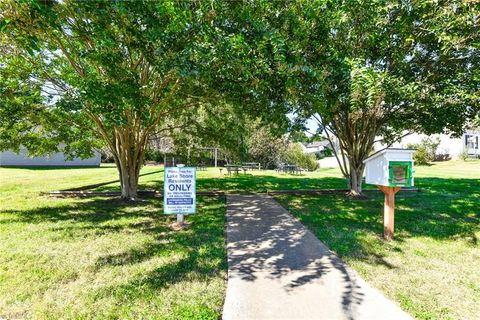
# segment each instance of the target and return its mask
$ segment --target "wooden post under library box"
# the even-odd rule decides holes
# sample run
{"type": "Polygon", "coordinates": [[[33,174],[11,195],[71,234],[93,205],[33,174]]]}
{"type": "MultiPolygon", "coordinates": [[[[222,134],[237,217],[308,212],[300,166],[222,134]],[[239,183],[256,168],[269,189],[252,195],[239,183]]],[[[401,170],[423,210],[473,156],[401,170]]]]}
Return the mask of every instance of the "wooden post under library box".
{"type": "Polygon", "coordinates": [[[385,194],[384,211],[384,238],[391,241],[394,237],[394,222],[395,200],[395,195],[402,187],[391,187],[383,186],[379,185],[378,188],[385,194]]]}
{"type": "Polygon", "coordinates": [[[366,170],[365,183],[375,185],[385,194],[384,213],[384,238],[390,240],[394,238],[394,222],[395,200],[395,194],[403,187],[413,187],[414,183],[413,174],[413,154],[414,150],[408,149],[386,149],[375,154],[364,161],[366,170]]]}

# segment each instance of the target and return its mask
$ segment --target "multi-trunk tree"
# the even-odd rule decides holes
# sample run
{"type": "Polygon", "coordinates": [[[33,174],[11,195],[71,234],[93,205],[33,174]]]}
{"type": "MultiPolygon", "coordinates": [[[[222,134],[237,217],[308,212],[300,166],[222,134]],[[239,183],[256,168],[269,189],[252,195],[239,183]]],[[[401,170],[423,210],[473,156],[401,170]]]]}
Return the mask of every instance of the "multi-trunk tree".
{"type": "MultiPolygon", "coordinates": [[[[2,2],[3,36],[13,45],[24,63],[31,66],[31,73],[27,81],[38,82],[43,92],[43,104],[37,105],[45,114],[60,113],[75,126],[85,125],[88,129],[83,132],[87,135],[94,130],[95,137],[104,143],[112,154],[119,172],[123,198],[136,198],[139,173],[149,137],[160,128],[167,130],[172,126],[180,125],[174,120],[180,115],[195,107],[195,92],[203,90],[202,84],[195,82],[195,78],[200,72],[198,66],[202,66],[202,26],[206,25],[200,16],[201,9],[196,4],[185,2],[173,4],[168,2],[52,1],[2,2]]],[[[78,142],[72,153],[81,155],[92,150],[78,142]]],[[[55,130],[49,130],[42,138],[55,136],[55,130]]],[[[40,122],[40,126],[31,130],[35,132],[46,130],[40,122]]],[[[58,123],[59,127],[69,127],[68,120],[58,123]]],[[[26,145],[27,149],[36,150],[35,146],[26,145]]],[[[72,144],[65,144],[71,148],[72,144]]]]}
{"type": "Polygon", "coordinates": [[[479,44],[480,8],[475,2],[469,1],[325,1],[301,4],[297,17],[288,27],[300,30],[293,39],[287,31],[287,50],[290,54],[292,81],[291,97],[297,107],[297,114],[307,117],[313,116],[330,139],[338,140],[339,149],[336,153],[342,172],[348,180],[352,196],[358,196],[361,192],[364,161],[373,151],[376,141],[388,145],[412,130],[428,134],[446,132],[461,134],[467,122],[478,111],[480,92],[480,48],[479,44]]]}
{"type": "MultiPolygon", "coordinates": [[[[255,110],[254,105],[263,96],[241,85],[255,82],[255,78],[269,71],[268,58],[255,59],[255,54],[246,55],[250,50],[249,43],[236,35],[240,25],[235,25],[235,10],[241,13],[242,7],[232,3],[201,1],[24,1],[20,2],[11,0],[0,3],[0,24],[2,41],[14,52],[0,64],[0,73],[4,79],[20,77],[8,65],[20,64],[26,67],[15,90],[20,93],[22,85],[35,91],[36,100],[20,102],[4,94],[0,99],[2,111],[8,119],[2,123],[2,149],[25,146],[32,155],[62,150],[70,155],[87,156],[98,141],[107,147],[113,156],[119,173],[123,198],[136,199],[139,174],[148,140],[153,135],[191,127],[189,123],[198,112],[199,104],[206,108],[214,109],[228,102],[236,108],[244,108],[248,102],[245,112],[255,110]],[[261,72],[247,76],[247,69],[256,71],[259,61],[264,64],[261,72]],[[24,112],[17,112],[8,106],[21,104],[24,112]],[[35,137],[36,142],[28,143],[26,136],[35,137]]],[[[208,110],[210,114],[219,119],[218,113],[208,110]]],[[[265,30],[258,31],[256,37],[265,30]]]]}
{"type": "Polygon", "coordinates": [[[410,130],[428,133],[447,131],[460,133],[468,120],[479,110],[479,6],[473,1],[392,1],[332,0],[291,2],[275,1],[238,2],[234,1],[21,1],[7,0],[0,3],[1,50],[10,53],[2,56],[0,66],[1,112],[9,119],[0,121],[0,148],[17,148],[21,143],[33,152],[57,151],[59,144],[68,153],[79,155],[88,153],[92,144],[100,141],[109,148],[117,164],[124,198],[136,198],[139,172],[150,135],[179,130],[197,114],[200,102],[207,112],[202,113],[228,131],[230,126],[214,110],[220,106],[232,106],[237,114],[246,113],[253,119],[259,117],[282,131],[287,127],[286,114],[294,114],[306,118],[315,116],[324,130],[339,141],[338,158],[353,195],[360,194],[364,159],[369,156],[378,137],[388,144],[410,130]]]}

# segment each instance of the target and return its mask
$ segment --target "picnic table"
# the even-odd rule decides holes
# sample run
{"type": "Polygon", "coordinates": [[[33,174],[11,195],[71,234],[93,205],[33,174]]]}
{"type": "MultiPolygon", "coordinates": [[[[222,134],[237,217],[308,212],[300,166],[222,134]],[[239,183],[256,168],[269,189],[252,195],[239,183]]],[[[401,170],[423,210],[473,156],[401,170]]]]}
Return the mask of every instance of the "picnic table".
{"type": "Polygon", "coordinates": [[[196,170],[199,171],[206,171],[207,169],[206,165],[202,164],[197,164],[196,166],[196,170]]]}
{"type": "Polygon", "coordinates": [[[250,162],[244,162],[246,163],[242,163],[242,166],[249,169],[256,169],[260,170],[261,169],[261,165],[260,163],[250,162]]]}
{"type": "Polygon", "coordinates": [[[282,172],[286,174],[300,174],[305,170],[297,166],[288,164],[282,164],[278,167],[277,168],[277,172],[282,172]]]}
{"type": "MultiPolygon", "coordinates": [[[[240,170],[243,170],[244,174],[246,174],[246,171],[249,169],[241,165],[226,165],[224,166],[227,170],[227,174],[230,176],[232,173],[239,174],[240,170]]],[[[222,169],[220,169],[220,172],[222,172],[222,169]]]]}

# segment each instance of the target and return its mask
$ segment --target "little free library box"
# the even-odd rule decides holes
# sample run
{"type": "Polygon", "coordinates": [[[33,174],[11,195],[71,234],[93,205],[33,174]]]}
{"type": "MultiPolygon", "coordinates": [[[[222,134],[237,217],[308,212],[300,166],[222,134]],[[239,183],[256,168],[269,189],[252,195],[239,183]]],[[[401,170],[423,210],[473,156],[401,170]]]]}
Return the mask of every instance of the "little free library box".
{"type": "Polygon", "coordinates": [[[368,158],[364,161],[365,165],[365,181],[367,184],[371,184],[379,186],[398,187],[414,187],[413,168],[413,154],[414,150],[410,149],[391,149],[386,149],[368,158]]]}
{"type": "Polygon", "coordinates": [[[394,233],[394,218],[395,194],[403,187],[410,187],[414,186],[414,177],[413,154],[414,150],[410,149],[395,149],[386,149],[368,158],[364,161],[365,165],[365,179],[366,183],[375,185],[385,194],[384,215],[384,237],[387,239],[393,239],[394,233]]]}

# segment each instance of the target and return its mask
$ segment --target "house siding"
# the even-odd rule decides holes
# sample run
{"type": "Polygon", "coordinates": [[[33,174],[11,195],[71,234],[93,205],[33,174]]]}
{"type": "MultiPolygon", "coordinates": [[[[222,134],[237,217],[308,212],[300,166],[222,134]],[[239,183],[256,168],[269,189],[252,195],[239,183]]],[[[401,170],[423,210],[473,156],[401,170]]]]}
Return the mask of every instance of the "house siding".
{"type": "MultiPolygon", "coordinates": [[[[476,148],[467,148],[466,143],[466,136],[474,137],[470,139],[475,139],[480,136],[480,131],[476,130],[469,130],[458,138],[453,138],[452,136],[443,134],[433,135],[440,138],[440,144],[437,150],[436,154],[439,156],[443,156],[446,158],[450,158],[457,159],[465,151],[470,155],[480,155],[480,149],[478,145],[476,148]]],[[[406,148],[408,144],[417,143],[421,143],[422,139],[428,137],[428,136],[421,134],[415,134],[408,135],[399,142],[392,145],[393,148],[406,148]]],[[[377,145],[375,149],[378,150],[384,147],[383,145],[377,145]]]]}
{"type": "Polygon", "coordinates": [[[28,157],[26,150],[22,148],[18,154],[14,152],[10,151],[6,151],[0,152],[0,167],[23,166],[48,166],[52,167],[55,166],[62,167],[99,166],[101,161],[101,156],[99,152],[95,151],[95,156],[91,158],[85,159],[75,158],[71,160],[66,160],[64,154],[60,152],[52,154],[48,156],[38,157],[28,157]]]}

